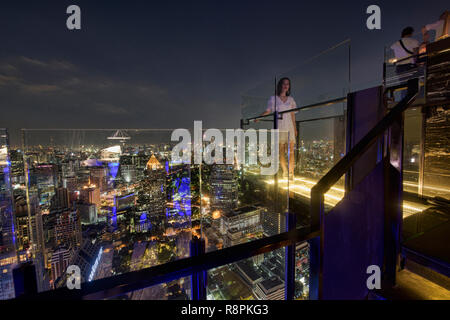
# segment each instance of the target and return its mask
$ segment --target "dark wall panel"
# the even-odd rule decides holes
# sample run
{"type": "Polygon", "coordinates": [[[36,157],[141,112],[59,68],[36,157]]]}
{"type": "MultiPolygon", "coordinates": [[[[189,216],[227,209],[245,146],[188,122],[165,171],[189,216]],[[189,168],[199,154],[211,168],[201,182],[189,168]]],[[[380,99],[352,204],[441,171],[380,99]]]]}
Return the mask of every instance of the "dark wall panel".
{"type": "Polygon", "coordinates": [[[369,265],[378,265],[382,271],[383,259],[384,231],[384,202],[383,165],[381,161],[369,175],[364,178],[335,208],[326,215],[324,222],[324,234],[323,291],[323,299],[365,299],[368,293],[366,281],[369,276],[366,272],[369,265]]]}

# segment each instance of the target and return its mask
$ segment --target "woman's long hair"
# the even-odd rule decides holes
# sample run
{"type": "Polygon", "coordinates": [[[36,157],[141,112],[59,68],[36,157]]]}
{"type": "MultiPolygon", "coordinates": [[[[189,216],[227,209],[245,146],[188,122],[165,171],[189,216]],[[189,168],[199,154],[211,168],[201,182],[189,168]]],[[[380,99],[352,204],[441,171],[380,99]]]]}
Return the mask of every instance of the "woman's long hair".
{"type": "Polygon", "coordinates": [[[286,96],[290,96],[291,92],[291,80],[289,78],[285,77],[279,80],[277,84],[277,96],[281,96],[280,95],[282,91],[282,87],[284,79],[289,81],[289,88],[287,92],[286,91],[286,96]]]}

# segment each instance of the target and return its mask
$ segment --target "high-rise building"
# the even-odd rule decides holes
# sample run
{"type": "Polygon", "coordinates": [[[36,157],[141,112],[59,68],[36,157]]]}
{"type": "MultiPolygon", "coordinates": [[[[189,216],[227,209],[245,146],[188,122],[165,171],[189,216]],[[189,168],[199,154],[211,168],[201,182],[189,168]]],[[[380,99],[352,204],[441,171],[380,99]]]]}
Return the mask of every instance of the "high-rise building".
{"type": "Polygon", "coordinates": [[[100,166],[96,166],[94,167],[90,167],[89,170],[90,174],[89,179],[89,183],[90,185],[94,185],[99,188],[100,191],[104,191],[107,187],[107,179],[108,171],[106,167],[100,166]]]}
{"type": "Polygon", "coordinates": [[[75,208],[79,211],[82,225],[83,224],[92,224],[97,223],[98,219],[98,214],[97,207],[95,204],[83,203],[75,203],[75,208]]]}
{"type": "Polygon", "coordinates": [[[234,209],[238,206],[238,192],[236,172],[233,165],[223,164],[216,164],[212,166],[210,176],[209,182],[211,190],[211,198],[210,203],[212,211],[218,210],[224,212],[234,209]]]}
{"type": "Polygon", "coordinates": [[[164,168],[153,154],[148,161],[144,173],[144,177],[141,182],[141,188],[138,194],[137,203],[140,209],[148,212],[152,216],[165,215],[166,193],[166,173],[164,168]]]}
{"type": "Polygon", "coordinates": [[[55,236],[56,244],[59,245],[63,244],[69,247],[76,247],[80,245],[82,236],[81,231],[81,223],[78,210],[67,210],[61,211],[58,215],[55,228],[55,236]]]}
{"type": "Polygon", "coordinates": [[[220,231],[224,237],[224,246],[228,247],[255,239],[261,238],[263,234],[263,229],[261,219],[262,209],[254,206],[249,206],[225,212],[221,217],[220,231]]]}
{"type": "Polygon", "coordinates": [[[64,177],[62,181],[63,181],[63,188],[69,189],[68,190],[69,192],[73,192],[73,191],[77,190],[77,178],[76,176],[72,176],[70,177],[64,177]]]}
{"type": "MultiPolygon", "coordinates": [[[[81,272],[81,283],[93,280],[95,275],[102,256],[103,250],[99,242],[88,238],[89,239],[83,239],[81,246],[73,251],[72,256],[69,262],[69,265],[75,265],[79,267],[81,272]]],[[[57,279],[54,285],[57,289],[66,285],[67,278],[67,274],[63,273],[61,277],[57,279]]]]}
{"type": "Polygon", "coordinates": [[[50,262],[51,266],[51,277],[52,283],[56,283],[54,282],[65,273],[72,257],[72,252],[71,248],[68,248],[64,246],[60,246],[62,247],[57,247],[52,253],[50,262]]]}
{"type": "Polygon", "coordinates": [[[0,130],[0,300],[14,298],[14,288],[12,276],[12,268],[16,265],[17,261],[15,242],[13,204],[11,184],[10,176],[11,172],[11,168],[8,153],[9,147],[8,149],[7,134],[0,130]]]}
{"type": "Polygon", "coordinates": [[[265,212],[263,215],[262,221],[264,233],[267,236],[272,236],[286,231],[286,218],[285,213],[269,212],[265,212]]]}
{"type": "Polygon", "coordinates": [[[120,168],[121,176],[124,181],[128,183],[132,182],[136,180],[136,169],[134,165],[125,165],[121,164],[120,168]]]}
{"type": "Polygon", "coordinates": [[[88,204],[94,204],[99,207],[100,207],[101,203],[100,198],[100,188],[96,187],[86,187],[80,190],[80,194],[79,198],[81,202],[88,204]]]}
{"type": "Polygon", "coordinates": [[[257,283],[254,291],[257,297],[262,300],[284,300],[284,281],[279,278],[275,276],[257,283]]]}
{"type": "Polygon", "coordinates": [[[69,193],[67,188],[57,188],[53,199],[52,207],[56,209],[59,208],[61,209],[70,208],[71,205],[70,200],[69,193]]]}

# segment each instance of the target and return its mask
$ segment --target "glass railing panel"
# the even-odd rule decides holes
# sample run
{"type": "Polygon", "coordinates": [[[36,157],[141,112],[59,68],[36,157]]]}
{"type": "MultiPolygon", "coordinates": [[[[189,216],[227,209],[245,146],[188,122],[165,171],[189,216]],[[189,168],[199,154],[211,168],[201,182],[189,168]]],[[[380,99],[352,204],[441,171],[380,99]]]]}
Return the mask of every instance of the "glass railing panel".
{"type": "MultiPolygon", "coordinates": [[[[294,199],[300,202],[309,204],[311,193],[311,189],[345,154],[345,147],[346,135],[345,137],[346,125],[344,114],[323,119],[310,119],[302,121],[298,121],[299,141],[298,149],[296,155],[296,166],[294,182],[290,186],[290,190],[295,195],[294,199]]],[[[343,176],[325,195],[325,202],[326,206],[334,206],[341,200],[345,193],[344,186],[345,179],[343,176]]],[[[306,211],[310,208],[307,207],[301,211],[306,211]]]]}
{"type": "Polygon", "coordinates": [[[449,221],[448,210],[449,204],[449,194],[450,172],[448,168],[449,159],[448,142],[448,110],[444,107],[426,107],[426,109],[415,108],[407,111],[405,117],[405,135],[403,183],[404,190],[414,195],[403,201],[403,238],[405,242],[441,226],[449,221]]]}
{"type": "Polygon", "coordinates": [[[350,73],[351,69],[350,52],[350,41],[346,40],[342,42],[329,47],[320,52],[298,65],[273,75],[269,75],[259,83],[242,94],[242,109],[242,118],[245,119],[259,115],[265,111],[270,97],[275,95],[277,91],[277,82],[284,77],[290,78],[291,82],[290,94],[294,99],[298,107],[314,104],[321,102],[344,97],[350,92],[351,80],[350,73]]]}
{"type": "Polygon", "coordinates": [[[450,110],[448,105],[427,108],[425,138],[425,151],[424,172],[423,195],[430,197],[439,197],[450,201],[450,165],[450,147],[448,142],[450,139],[450,110]]]}
{"type": "Polygon", "coordinates": [[[422,131],[422,115],[421,108],[412,108],[405,111],[404,126],[404,140],[403,173],[403,189],[404,191],[418,195],[419,194],[420,172],[421,155],[422,155],[421,149],[422,131]]]}
{"type": "MultiPolygon", "coordinates": [[[[207,295],[207,300],[283,300],[285,296],[285,248],[281,248],[270,252],[262,254],[230,264],[208,270],[207,295]]],[[[309,246],[307,242],[296,244],[295,265],[295,288],[294,299],[299,300],[309,299],[309,246]]]]}
{"type": "Polygon", "coordinates": [[[270,131],[250,131],[259,139],[256,143],[246,139],[244,150],[245,160],[239,161],[237,156],[238,148],[228,141],[224,142],[231,148],[232,157],[231,162],[227,163],[225,158],[220,164],[218,160],[211,164],[203,163],[201,169],[201,236],[206,240],[206,251],[212,251],[277,234],[285,231],[285,214],[288,210],[289,194],[289,151],[284,141],[288,141],[288,132],[277,132],[278,137],[270,131]]]}
{"type": "Polygon", "coordinates": [[[285,291],[284,272],[284,249],[282,248],[271,252],[255,256],[251,258],[242,260],[238,262],[222,266],[208,271],[207,292],[207,300],[284,300],[285,291]]]}
{"type": "MultiPolygon", "coordinates": [[[[350,41],[344,41],[317,54],[298,66],[279,74],[275,77],[266,79],[242,95],[242,115],[244,119],[260,115],[263,111],[267,109],[269,98],[277,92],[277,82],[284,77],[289,78],[291,83],[290,94],[293,98],[296,106],[302,108],[294,112],[295,130],[293,149],[295,165],[294,180],[290,182],[289,190],[291,197],[291,203],[298,216],[297,220],[300,227],[309,223],[309,206],[310,190],[328,170],[332,168],[345,154],[346,108],[346,97],[351,88],[351,78],[350,41]]],[[[343,196],[344,178],[327,194],[327,204],[336,204],[343,196]]],[[[250,122],[249,127],[259,128],[263,124],[250,122]]],[[[292,117],[292,113],[285,113],[280,115],[283,119],[292,117]]],[[[271,125],[272,117],[268,117],[267,121],[263,125],[271,125]]]]}
{"type": "Polygon", "coordinates": [[[11,180],[11,165],[8,133],[6,129],[0,129],[0,300],[11,299],[15,297],[13,277],[12,273],[18,261],[18,257],[16,251],[16,240],[13,207],[13,198],[11,180]]]}
{"type": "Polygon", "coordinates": [[[22,130],[27,186],[25,199],[20,200],[28,206],[19,224],[23,224],[23,247],[30,255],[37,271],[37,277],[40,291],[65,286],[67,265],[76,265],[80,267],[82,281],[90,281],[161,264],[188,256],[191,236],[191,217],[192,213],[191,196],[191,165],[172,161],[171,152],[176,142],[171,141],[172,130],[22,130]],[[33,227],[26,231],[27,222],[33,227]]]}

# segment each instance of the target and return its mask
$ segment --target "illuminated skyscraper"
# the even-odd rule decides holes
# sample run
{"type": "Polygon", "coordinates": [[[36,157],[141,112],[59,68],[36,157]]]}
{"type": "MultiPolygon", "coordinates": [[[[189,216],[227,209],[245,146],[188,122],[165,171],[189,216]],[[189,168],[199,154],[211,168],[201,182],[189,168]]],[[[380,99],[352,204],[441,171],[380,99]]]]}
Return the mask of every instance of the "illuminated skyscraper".
{"type": "Polygon", "coordinates": [[[57,188],[55,192],[55,194],[54,198],[52,202],[52,207],[56,209],[57,208],[63,209],[66,208],[70,208],[71,204],[70,203],[69,193],[67,188],[57,188]]]}
{"type": "Polygon", "coordinates": [[[144,171],[144,177],[141,183],[141,190],[139,193],[137,202],[141,210],[145,210],[151,215],[165,215],[166,193],[166,173],[164,168],[153,154],[149,160],[148,160],[146,168],[144,171]]]}
{"type": "Polygon", "coordinates": [[[52,252],[51,261],[50,260],[51,268],[51,277],[52,283],[56,283],[54,282],[65,273],[70,261],[72,257],[72,250],[69,248],[62,246],[61,246],[52,252]]]}
{"type": "Polygon", "coordinates": [[[81,243],[81,223],[78,211],[68,209],[58,214],[55,227],[55,236],[56,244],[59,245],[63,244],[69,247],[78,247],[81,243]]]}
{"type": "Polygon", "coordinates": [[[80,200],[82,203],[91,204],[95,204],[96,206],[100,207],[101,204],[100,199],[100,189],[97,187],[86,187],[80,190],[80,200]]]}
{"type": "Polygon", "coordinates": [[[11,168],[8,153],[8,137],[6,131],[0,129],[0,300],[14,298],[14,288],[12,276],[12,270],[17,262],[17,258],[15,248],[15,232],[14,227],[13,204],[10,176],[11,168]]]}
{"type": "Polygon", "coordinates": [[[263,233],[262,223],[261,220],[262,210],[263,209],[251,206],[247,206],[238,209],[225,212],[221,218],[220,232],[224,235],[224,246],[228,247],[260,238],[262,237],[263,233]]]}
{"type": "Polygon", "coordinates": [[[238,192],[236,172],[233,165],[221,164],[214,164],[211,169],[211,173],[209,181],[212,195],[211,200],[211,210],[218,210],[222,212],[225,212],[235,208],[238,206],[238,192]]]}

